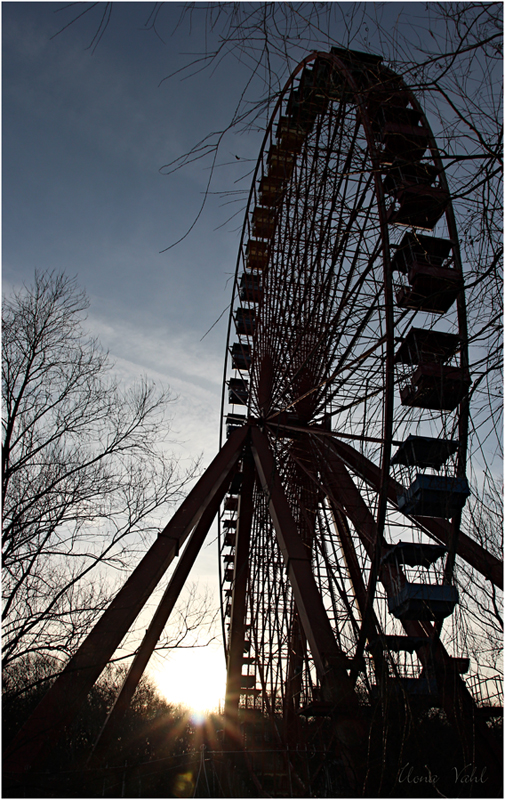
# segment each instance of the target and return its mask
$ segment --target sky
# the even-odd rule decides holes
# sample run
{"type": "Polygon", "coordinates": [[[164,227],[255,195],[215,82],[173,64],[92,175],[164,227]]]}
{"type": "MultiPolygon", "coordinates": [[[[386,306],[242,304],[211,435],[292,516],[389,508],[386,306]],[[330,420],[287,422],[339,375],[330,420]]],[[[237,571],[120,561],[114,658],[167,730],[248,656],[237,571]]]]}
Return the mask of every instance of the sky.
{"type": "MultiPolygon", "coordinates": [[[[159,35],[145,27],[152,3],[114,3],[111,22],[97,48],[90,48],[104,6],[58,34],[84,4],[3,2],[3,291],[33,280],[34,269],[74,274],[91,299],[87,326],[108,351],[125,386],[145,375],[160,385],[169,385],[174,393],[172,432],[175,452],[185,460],[201,455],[205,467],[218,451],[221,390],[231,276],[235,270],[242,215],[227,221],[241,206],[243,194],[234,205],[219,193],[250,189],[246,175],[256,160],[261,140],[261,132],[231,133],[224,139],[207,204],[185,240],[167,250],[190,229],[200,209],[209,178],[210,161],[194,161],[170,176],[162,167],[181,156],[210,132],[223,129],[233,114],[240,91],[250,75],[245,63],[226,58],[212,70],[165,79],[204,48],[206,30],[203,17],[176,27],[182,3],[164,3],[159,19],[159,35]]],[[[207,667],[224,690],[224,659],[218,642],[210,650],[174,652],[164,666],[157,661],[156,671],[169,699],[192,703],[191,687],[207,667]]],[[[191,579],[214,594],[218,586],[216,548],[208,546],[199,558],[191,579]]],[[[382,10],[384,24],[394,24],[401,14],[407,18],[424,14],[425,3],[386,3],[382,10]]],[[[341,4],[345,11],[355,4],[341,4]]]]}
{"type": "MultiPolygon", "coordinates": [[[[167,46],[154,35],[143,30],[148,3],[119,4],[107,34],[94,53],[86,49],[93,35],[96,19],[51,38],[70,18],[59,3],[3,3],[3,292],[33,280],[34,269],[74,274],[91,299],[87,327],[109,353],[125,386],[145,375],[159,385],[169,385],[177,399],[172,408],[173,449],[183,460],[201,456],[204,467],[214,458],[219,444],[220,404],[227,315],[203,338],[230,302],[228,280],[234,272],[238,242],[237,222],[216,231],[229,214],[213,196],[196,228],[179,246],[160,254],[191,226],[206,188],[209,172],[199,162],[167,178],[159,168],[181,155],[209,131],[221,127],[233,109],[233,95],[242,80],[235,70],[220,76],[220,90],[210,89],[210,75],[197,80],[159,82],[180,65],[180,53],[202,46],[181,32],[167,46]]],[[[202,591],[218,589],[216,548],[207,547],[194,570],[202,591]]],[[[236,162],[235,155],[251,159],[258,150],[258,135],[234,144],[238,152],[223,152],[223,160],[236,162]]],[[[226,188],[239,176],[234,163],[221,185],[226,188]]],[[[178,15],[169,8],[171,27],[178,15]]],[[[180,654],[181,663],[187,665],[187,651],[180,654]]]]}

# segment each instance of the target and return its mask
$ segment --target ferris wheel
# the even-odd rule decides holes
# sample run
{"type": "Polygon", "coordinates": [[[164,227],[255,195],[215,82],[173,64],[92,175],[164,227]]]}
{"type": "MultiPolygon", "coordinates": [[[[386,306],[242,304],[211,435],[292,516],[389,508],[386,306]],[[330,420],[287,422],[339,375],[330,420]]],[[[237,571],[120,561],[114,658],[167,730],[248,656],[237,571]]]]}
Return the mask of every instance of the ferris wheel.
{"type": "Polygon", "coordinates": [[[457,561],[464,561],[493,585],[502,587],[502,563],[461,529],[461,518],[470,490],[466,477],[470,376],[463,277],[455,220],[442,160],[423,110],[408,85],[376,56],[333,48],[330,53],[313,53],[298,66],[282,91],[270,119],[255,169],[239,249],[228,329],[222,399],[221,449],[14,740],[6,756],[5,773],[19,775],[41,766],[59,734],[78,713],[81,704],[175,558],[178,562],[95,747],[104,752],[125,711],[216,515],[219,519],[221,607],[228,668],[220,781],[224,796],[348,796],[380,793],[386,766],[397,775],[408,731],[429,710],[442,708],[463,759],[481,755],[498,766],[501,752],[467,684],[466,624],[457,561]]]}
{"type": "Polygon", "coordinates": [[[444,706],[444,696],[456,692],[460,706],[472,707],[461,676],[469,669],[468,658],[461,654],[464,639],[455,569],[456,550],[477,569],[490,571],[490,561],[477,557],[472,542],[459,530],[462,510],[470,493],[466,475],[469,375],[463,276],[449,191],[439,151],[423,111],[404,81],[374,56],[333,48],[330,54],[316,53],[299,64],[278,100],[268,126],[254,174],[240,243],[229,323],[222,410],[224,438],[249,425],[250,443],[223,505],[221,515],[221,575],[223,622],[228,662],[227,713],[233,736],[247,749],[255,783],[266,796],[289,790],[316,797],[332,759],[351,764],[355,790],[370,766],[357,756],[372,707],[378,702],[444,706]],[[312,747],[312,769],[298,750],[312,747]]]}

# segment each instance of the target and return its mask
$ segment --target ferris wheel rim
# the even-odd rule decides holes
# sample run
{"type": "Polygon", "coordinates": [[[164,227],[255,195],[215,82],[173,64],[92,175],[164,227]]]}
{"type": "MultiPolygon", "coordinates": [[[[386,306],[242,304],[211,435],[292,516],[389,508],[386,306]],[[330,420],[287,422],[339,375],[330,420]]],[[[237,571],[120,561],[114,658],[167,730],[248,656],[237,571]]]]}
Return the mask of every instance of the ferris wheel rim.
{"type": "MultiPolygon", "coordinates": [[[[231,347],[230,337],[233,330],[234,316],[234,302],[238,296],[238,280],[240,268],[244,263],[243,251],[250,224],[249,219],[254,205],[256,193],[256,182],[263,164],[267,143],[273,143],[272,133],[275,122],[280,122],[283,99],[299,73],[307,65],[320,59],[328,61],[348,73],[346,64],[332,54],[314,53],[300,64],[290,78],[276,104],[270,119],[257,162],[252,183],[240,241],[229,317],[222,394],[221,418],[224,422],[224,405],[226,386],[227,363],[231,347]]],[[[389,364],[388,373],[392,382],[386,396],[390,401],[390,418],[382,437],[368,437],[370,441],[381,445],[381,473],[377,518],[381,534],[383,529],[389,501],[388,497],[389,461],[392,445],[401,443],[393,438],[394,392],[394,340],[395,324],[394,319],[384,337],[389,349],[389,364]]],[[[385,304],[392,313],[393,300],[392,289],[392,271],[390,265],[389,249],[390,243],[385,201],[378,167],[374,171],[374,198],[381,218],[380,239],[386,260],[389,264],[389,299],[385,304]]],[[[251,415],[251,404],[253,400],[251,393],[248,400],[247,415],[244,419],[245,424],[259,425],[266,431],[282,428],[295,430],[296,422],[279,420],[279,416],[289,409],[289,407],[273,410],[263,418],[259,414],[251,415]]],[[[425,115],[415,97],[403,80],[390,70],[382,68],[391,76],[400,82],[404,90],[409,93],[412,105],[417,107],[424,125],[429,129],[430,139],[429,148],[431,162],[437,160],[441,164],[433,135],[427,123],[425,115]]],[[[455,234],[450,237],[455,261],[461,266],[453,209],[450,199],[444,213],[448,228],[455,234]]],[[[460,333],[467,332],[464,323],[464,295],[462,290],[458,299],[459,309],[458,324],[460,333]]],[[[368,125],[367,138],[368,142],[373,142],[371,124],[366,112],[363,116],[368,125]]],[[[364,103],[360,89],[356,89],[357,104],[363,111],[364,103]]],[[[441,182],[447,187],[447,181],[443,168],[439,172],[441,182]]],[[[349,437],[364,441],[367,437],[348,434],[349,437]]],[[[464,461],[460,457],[458,470],[464,472],[464,461]]],[[[291,407],[297,404],[306,396],[302,395],[292,402],[291,407]]],[[[462,431],[460,420],[464,409],[458,409],[458,423],[462,431]]],[[[335,435],[346,439],[345,432],[335,431],[335,435]]],[[[466,335],[462,335],[461,348],[466,347],[466,335]]],[[[224,601],[222,605],[224,631],[224,601]]],[[[325,435],[332,436],[332,431],[326,431],[325,435]]],[[[375,594],[375,588],[371,588],[371,596],[375,594]]],[[[255,342],[254,335],[248,341],[255,342]]],[[[305,428],[308,434],[311,426],[305,428]]],[[[360,123],[367,129],[362,119],[360,123]]],[[[464,456],[464,446],[460,451],[464,456]]],[[[377,535],[377,544],[381,537],[377,535]]],[[[354,82],[348,79],[349,84],[354,82]]],[[[365,628],[363,623],[361,630],[365,628]]]]}
{"type": "MultiPolygon", "coordinates": [[[[225,413],[226,378],[230,354],[230,342],[233,330],[234,303],[238,296],[238,279],[250,212],[254,202],[255,187],[267,144],[280,109],[289,89],[293,87],[295,79],[306,66],[320,59],[338,67],[344,74],[353,91],[362,116],[361,123],[365,130],[368,143],[374,160],[375,188],[381,220],[381,234],[384,245],[384,255],[387,269],[390,271],[389,239],[387,222],[384,218],[384,196],[380,182],[380,165],[373,142],[373,136],[368,115],[365,108],[362,93],[350,74],[349,65],[336,54],[314,51],[299,63],[286,82],[274,106],[263,138],[251,183],[241,234],[235,271],[226,338],[226,343],[221,396],[220,427],[220,447],[223,440],[225,413]]],[[[439,169],[441,183],[448,189],[447,180],[433,134],[420,104],[403,80],[390,69],[381,64],[381,69],[389,78],[400,81],[406,91],[410,92],[411,102],[417,109],[429,134],[430,140],[429,144],[430,156],[436,162],[439,169]]],[[[454,215],[450,200],[445,213],[449,226],[456,265],[461,269],[461,261],[454,215]]],[[[465,344],[467,339],[466,328],[466,317],[464,309],[464,297],[461,293],[457,304],[462,307],[460,326],[465,344]]],[[[392,359],[394,325],[387,325],[390,329],[387,338],[390,359],[392,359]]],[[[393,407],[390,411],[389,431],[382,434],[385,447],[392,438],[391,432],[393,407]]],[[[390,298],[385,307],[389,310],[392,306],[391,287],[391,274],[388,279],[390,298]]],[[[464,458],[460,460],[459,470],[463,475],[465,469],[464,458]]],[[[385,397],[394,397],[391,386],[385,397]]],[[[391,447],[387,447],[386,461],[389,461],[391,447]]],[[[393,382],[392,369],[388,368],[388,374],[393,382]]],[[[466,450],[466,436],[461,436],[460,443],[464,440],[466,450]]],[[[386,462],[384,472],[387,473],[389,466],[386,462]]],[[[247,408],[250,414],[251,397],[247,408]]]]}

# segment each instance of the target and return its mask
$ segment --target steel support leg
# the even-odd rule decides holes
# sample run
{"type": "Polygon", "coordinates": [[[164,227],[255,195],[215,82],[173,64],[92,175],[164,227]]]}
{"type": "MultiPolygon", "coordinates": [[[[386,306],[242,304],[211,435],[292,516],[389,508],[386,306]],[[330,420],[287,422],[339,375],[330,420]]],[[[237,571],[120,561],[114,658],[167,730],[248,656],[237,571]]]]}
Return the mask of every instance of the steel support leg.
{"type": "MultiPolygon", "coordinates": [[[[467,536],[463,531],[459,531],[456,551],[459,556],[498,587],[503,589],[503,562],[494,556],[474,540],[467,536]]],[[[380,484],[380,469],[372,462],[349,445],[335,439],[327,439],[325,443],[347,464],[371,486],[377,491],[380,484]]],[[[450,543],[451,531],[451,524],[444,520],[419,516],[412,516],[413,520],[429,535],[436,540],[447,545],[450,543]]],[[[397,508],[397,495],[404,493],[404,488],[390,476],[388,487],[388,501],[397,508]]]]}
{"type": "Polygon", "coordinates": [[[227,681],[224,712],[225,720],[225,748],[236,749],[240,736],[238,717],[238,708],[240,695],[245,633],[246,595],[249,570],[249,555],[253,505],[253,492],[255,479],[254,466],[251,453],[248,449],[244,455],[243,468],[243,477],[238,509],[238,519],[234,565],[234,585],[232,598],[230,632],[227,663],[227,681]]]}
{"type": "Polygon", "coordinates": [[[285,740],[296,749],[296,744],[299,740],[300,728],[300,718],[298,714],[300,707],[300,696],[302,689],[302,671],[305,654],[305,636],[299,618],[298,612],[295,608],[293,613],[289,646],[289,656],[285,688],[284,711],[284,734],[285,740]]]}
{"type": "Polygon", "coordinates": [[[338,646],[312,572],[310,549],[302,542],[279,476],[276,471],[274,459],[266,436],[258,428],[252,427],[252,449],[258,474],[264,491],[269,499],[269,508],[276,532],[277,538],[286,566],[303,630],[309,644],[326,700],[334,704],[334,730],[341,747],[341,754],[347,761],[348,777],[353,789],[360,794],[364,785],[364,766],[366,758],[366,749],[363,744],[367,736],[367,728],[360,716],[358,701],[353,684],[346,671],[349,666],[346,656],[338,646]]]}
{"type": "Polygon", "coordinates": [[[347,659],[337,645],[323,604],[312,573],[310,547],[301,540],[279,477],[277,473],[272,453],[268,441],[263,433],[257,428],[252,428],[252,448],[256,466],[262,486],[269,499],[269,508],[274,524],[279,545],[285,562],[301,621],[310,646],[318,673],[323,679],[328,671],[330,663],[334,664],[341,680],[337,680],[334,687],[335,695],[334,702],[349,702],[357,707],[357,702],[346,673],[347,659]]]}
{"type": "Polygon", "coordinates": [[[224,482],[220,489],[214,496],[203,513],[196,527],[192,533],[139,648],[131,665],[122,687],[96,741],[91,758],[99,760],[105,756],[109,746],[129,706],[134,693],[166,624],[184,586],[197,557],[203,545],[209,529],[218,510],[227,489],[224,482]]]}
{"type": "MultiPolygon", "coordinates": [[[[499,764],[498,748],[496,740],[482,720],[477,717],[475,702],[464,682],[456,672],[449,656],[430,622],[421,622],[414,620],[403,620],[402,623],[407,635],[415,637],[428,636],[432,641],[431,647],[423,646],[418,649],[418,656],[425,667],[429,666],[432,657],[434,663],[437,681],[441,689],[442,704],[450,721],[460,733],[466,757],[471,758],[474,745],[483,763],[489,762],[489,753],[496,753],[496,764],[499,764]]],[[[368,553],[373,554],[373,541],[375,521],[347,470],[334,449],[323,449],[329,484],[336,500],[350,518],[368,553]]],[[[379,577],[389,595],[393,589],[392,582],[400,585],[405,579],[401,570],[383,567],[379,573],[379,577]]],[[[499,774],[493,774],[493,784],[498,785],[500,781],[499,774]]]]}
{"type": "Polygon", "coordinates": [[[4,773],[22,773],[28,769],[40,766],[56,743],[64,727],[72,722],[90,690],[142,609],[181,546],[216,494],[227,489],[235,466],[241,455],[249,430],[247,425],[233,433],[171,520],[158,537],[111,604],[15,738],[4,758],[4,773]]]}

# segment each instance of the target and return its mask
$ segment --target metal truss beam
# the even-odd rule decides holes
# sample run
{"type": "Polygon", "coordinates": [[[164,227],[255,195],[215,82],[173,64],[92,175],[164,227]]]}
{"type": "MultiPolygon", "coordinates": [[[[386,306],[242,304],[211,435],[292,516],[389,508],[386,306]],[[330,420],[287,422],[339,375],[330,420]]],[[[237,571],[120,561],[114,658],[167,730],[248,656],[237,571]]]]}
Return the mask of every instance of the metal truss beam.
{"type": "Polygon", "coordinates": [[[238,719],[238,709],[240,694],[245,635],[246,595],[249,570],[249,558],[253,505],[253,494],[255,479],[254,463],[250,451],[246,450],[244,456],[242,485],[239,499],[234,566],[234,584],[231,610],[229,643],[227,659],[227,681],[225,701],[225,743],[227,748],[234,749],[239,745],[240,733],[238,719]]]}
{"type": "MultiPolygon", "coordinates": [[[[500,588],[503,588],[503,562],[494,556],[474,540],[460,530],[457,541],[457,554],[470,565],[500,588]]],[[[343,461],[371,486],[378,492],[380,484],[380,469],[372,462],[349,445],[343,442],[332,439],[326,442],[343,461]]],[[[438,541],[448,545],[451,537],[451,525],[447,521],[428,517],[412,516],[413,520],[430,536],[438,541]]],[[[388,487],[388,500],[394,507],[398,509],[397,496],[405,491],[402,485],[390,477],[388,487]]]]}
{"type": "Polygon", "coordinates": [[[254,425],[251,430],[251,446],[258,475],[263,489],[268,499],[269,509],[274,525],[280,550],[283,556],[299,616],[321,683],[324,699],[334,705],[334,731],[348,762],[347,769],[349,779],[359,792],[364,784],[364,764],[366,760],[366,749],[362,744],[366,740],[368,728],[361,716],[358,702],[353,683],[347,672],[351,665],[337,643],[312,571],[310,548],[301,539],[279,476],[267,437],[254,425]]]}
{"type": "Polygon", "coordinates": [[[95,682],[133,623],[188,536],[216,495],[226,491],[248,435],[250,426],[244,426],[233,433],[128,579],[123,587],[15,738],[5,756],[4,771],[11,774],[22,773],[31,768],[40,767],[56,743],[64,727],[71,723],[95,682]]]}
{"type": "Polygon", "coordinates": [[[300,619],[311,650],[318,673],[323,683],[329,684],[333,702],[342,707],[357,712],[358,704],[351,682],[346,671],[349,667],[348,659],[338,646],[312,572],[310,547],[302,542],[279,476],[276,470],[274,460],[267,438],[258,428],[252,428],[252,449],[260,481],[269,501],[269,508],[275,528],[280,549],[284,559],[300,619]]]}
{"type": "Polygon", "coordinates": [[[206,508],[191,535],[177,565],[127,674],[120,691],[96,741],[91,758],[98,761],[105,756],[114,736],[117,732],[120,724],[129,707],[133,695],[170,616],[205,540],[210,527],[227,490],[226,483],[223,483],[206,508]]]}
{"type": "MultiPolygon", "coordinates": [[[[478,714],[475,702],[462,678],[457,674],[451,659],[439,638],[439,634],[430,622],[411,620],[402,620],[402,624],[408,636],[417,637],[429,636],[431,643],[418,648],[418,655],[424,667],[434,666],[438,686],[440,687],[442,704],[451,722],[458,730],[468,758],[472,755],[474,746],[485,764],[489,752],[496,753],[496,763],[499,764],[499,751],[497,741],[478,714]]],[[[373,543],[374,530],[376,526],[373,516],[342,461],[329,442],[330,447],[321,446],[322,460],[331,498],[349,517],[369,554],[374,552],[373,543]]],[[[379,571],[379,577],[388,594],[392,591],[393,583],[400,586],[406,580],[402,571],[395,567],[382,567],[379,571]]],[[[500,777],[497,773],[493,778],[493,782],[499,783],[500,777]]]]}
{"type": "Polygon", "coordinates": [[[258,474],[264,491],[268,498],[270,511],[276,532],[278,543],[284,559],[298,610],[306,636],[309,642],[318,673],[322,679],[328,672],[330,663],[335,664],[338,675],[334,688],[335,694],[334,702],[348,704],[357,708],[357,702],[345,670],[348,665],[346,657],[337,644],[312,572],[310,546],[302,542],[279,476],[276,469],[273,455],[266,437],[258,428],[252,428],[252,450],[258,474]]]}

